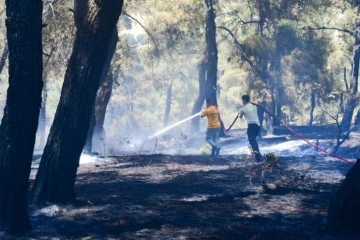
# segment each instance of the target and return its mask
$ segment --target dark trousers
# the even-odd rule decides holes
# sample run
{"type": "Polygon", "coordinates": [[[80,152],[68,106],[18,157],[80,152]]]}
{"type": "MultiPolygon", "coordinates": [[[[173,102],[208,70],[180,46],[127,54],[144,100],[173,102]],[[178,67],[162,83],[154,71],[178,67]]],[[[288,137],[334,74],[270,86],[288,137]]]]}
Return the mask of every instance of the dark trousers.
{"type": "Polygon", "coordinates": [[[256,138],[259,134],[261,129],[259,125],[255,124],[249,124],[248,127],[247,132],[249,143],[255,155],[256,159],[258,159],[262,156],[261,155],[258,144],[256,140],[256,138]]]}

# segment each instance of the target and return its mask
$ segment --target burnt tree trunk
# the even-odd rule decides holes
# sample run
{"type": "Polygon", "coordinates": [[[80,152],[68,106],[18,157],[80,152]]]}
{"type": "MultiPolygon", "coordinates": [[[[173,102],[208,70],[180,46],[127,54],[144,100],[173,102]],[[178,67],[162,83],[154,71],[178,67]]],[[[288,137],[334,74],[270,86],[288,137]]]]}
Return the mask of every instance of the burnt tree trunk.
{"type": "Polygon", "coordinates": [[[38,204],[52,203],[61,204],[65,204],[72,203],[75,199],[74,187],[76,178],[76,174],[79,163],[79,159],[86,140],[87,133],[89,129],[89,124],[101,78],[102,71],[104,68],[109,48],[110,40],[122,9],[123,1],[119,0],[91,0],[87,1],[75,0],[75,13],[74,13],[77,30],[72,53],[66,73],[61,95],[60,100],[44,151],[36,178],[33,191],[34,202],[38,204]]]}
{"type": "Polygon", "coordinates": [[[312,90],[311,93],[311,100],[310,98],[311,102],[310,111],[310,116],[308,125],[311,126],[313,126],[314,117],[314,113],[316,105],[316,90],[312,90]]]}
{"type": "Polygon", "coordinates": [[[111,62],[116,50],[117,43],[119,39],[118,36],[118,31],[115,26],[112,37],[110,41],[107,58],[102,72],[101,79],[101,85],[97,93],[97,97],[92,115],[90,123],[89,132],[88,130],[85,148],[86,152],[92,152],[92,148],[93,148],[92,144],[94,133],[95,127],[99,130],[103,129],[104,120],[101,124],[96,119],[105,119],[106,111],[107,106],[110,100],[113,84],[113,76],[111,72],[111,62]]]}
{"type": "Polygon", "coordinates": [[[7,44],[6,44],[2,54],[0,58],[0,73],[2,72],[5,66],[7,57],[8,57],[8,54],[9,52],[7,44]]]}
{"type": "Polygon", "coordinates": [[[258,31],[262,37],[264,34],[264,29],[267,17],[268,12],[270,12],[270,2],[267,0],[257,0],[257,5],[259,13],[258,31]]]}
{"type": "Polygon", "coordinates": [[[218,59],[218,52],[216,38],[216,25],[215,20],[216,16],[214,6],[214,0],[205,0],[206,5],[207,9],[206,20],[206,56],[207,60],[206,71],[206,101],[207,105],[212,105],[217,106],[217,81],[218,59]]]}
{"type": "Polygon", "coordinates": [[[20,232],[30,229],[27,204],[27,194],[29,183],[29,177],[34,147],[40,107],[41,103],[42,79],[42,0],[36,0],[28,1],[22,0],[6,0],[6,17],[7,39],[9,51],[9,85],[4,113],[0,128],[0,229],[9,232],[20,232]]]}
{"type": "Polygon", "coordinates": [[[355,232],[360,233],[360,163],[359,158],[356,164],[348,173],[345,180],[340,187],[334,200],[331,202],[329,210],[329,218],[328,225],[329,229],[334,230],[350,230],[355,232]]]}
{"type": "MultiPolygon", "coordinates": [[[[199,94],[197,99],[196,100],[192,109],[192,115],[199,113],[201,110],[206,98],[206,67],[207,65],[205,57],[200,63],[198,67],[199,74],[198,78],[199,82],[199,94]]],[[[200,117],[196,117],[191,120],[191,126],[192,132],[197,133],[200,131],[200,117]]]]}
{"type": "MultiPolygon", "coordinates": [[[[216,25],[215,18],[216,20],[216,15],[214,7],[214,0],[205,0],[206,6],[207,6],[206,23],[206,77],[206,102],[208,106],[211,105],[218,106],[217,97],[218,89],[219,85],[217,84],[218,68],[218,52],[216,38],[216,25]]],[[[225,128],[223,123],[221,120],[221,126],[220,130],[219,137],[228,137],[225,133],[225,128]]]]}
{"type": "Polygon", "coordinates": [[[97,152],[104,154],[106,153],[106,136],[104,126],[106,114],[107,106],[110,100],[113,88],[114,78],[114,74],[110,71],[109,71],[97,94],[97,98],[95,106],[95,124],[93,132],[93,142],[97,143],[97,152]]]}
{"type": "Polygon", "coordinates": [[[165,110],[163,123],[164,127],[166,127],[168,126],[169,118],[171,110],[172,98],[172,93],[173,81],[171,81],[170,85],[168,87],[167,91],[166,108],[165,110]]]}
{"type": "Polygon", "coordinates": [[[359,68],[360,58],[360,24],[357,24],[356,29],[354,33],[355,39],[355,43],[353,52],[352,67],[352,72],[351,77],[350,88],[349,86],[350,92],[349,97],[346,103],[344,116],[343,117],[341,124],[341,131],[346,132],[344,131],[349,131],[351,126],[351,122],[353,118],[354,110],[356,107],[358,103],[357,97],[358,89],[359,68]]]}
{"type": "Polygon", "coordinates": [[[360,130],[360,110],[358,110],[358,111],[355,118],[354,125],[355,130],[358,131],[360,130]]]}

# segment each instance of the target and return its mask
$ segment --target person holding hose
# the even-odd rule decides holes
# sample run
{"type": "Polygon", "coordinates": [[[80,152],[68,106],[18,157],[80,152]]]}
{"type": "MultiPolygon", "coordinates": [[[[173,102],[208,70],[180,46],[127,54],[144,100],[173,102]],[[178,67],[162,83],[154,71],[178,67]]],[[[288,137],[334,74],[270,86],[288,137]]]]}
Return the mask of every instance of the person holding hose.
{"type": "Polygon", "coordinates": [[[261,129],[259,119],[257,112],[257,107],[254,105],[250,103],[250,96],[248,95],[243,95],[242,97],[242,101],[244,106],[239,110],[239,115],[238,115],[240,118],[245,117],[246,120],[248,125],[247,134],[249,143],[257,161],[262,161],[262,156],[260,152],[258,144],[256,138],[259,134],[261,129]]]}
{"type": "Polygon", "coordinates": [[[201,118],[205,117],[206,116],[208,120],[208,125],[206,135],[206,140],[210,145],[212,147],[211,156],[218,156],[221,148],[218,145],[219,133],[220,131],[221,123],[218,108],[217,106],[208,104],[207,109],[206,109],[201,112],[201,118]]]}

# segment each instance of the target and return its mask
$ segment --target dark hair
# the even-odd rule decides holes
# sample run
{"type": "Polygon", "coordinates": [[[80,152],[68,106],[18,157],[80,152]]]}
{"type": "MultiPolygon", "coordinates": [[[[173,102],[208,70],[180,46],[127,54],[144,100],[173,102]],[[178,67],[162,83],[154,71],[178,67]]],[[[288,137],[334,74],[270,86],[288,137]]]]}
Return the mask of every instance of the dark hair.
{"type": "Polygon", "coordinates": [[[216,106],[217,107],[216,101],[210,98],[206,98],[206,103],[207,107],[212,106],[216,106]]]}
{"type": "Polygon", "coordinates": [[[250,96],[248,95],[244,95],[242,96],[242,100],[243,100],[248,103],[249,101],[250,103],[250,96]]]}

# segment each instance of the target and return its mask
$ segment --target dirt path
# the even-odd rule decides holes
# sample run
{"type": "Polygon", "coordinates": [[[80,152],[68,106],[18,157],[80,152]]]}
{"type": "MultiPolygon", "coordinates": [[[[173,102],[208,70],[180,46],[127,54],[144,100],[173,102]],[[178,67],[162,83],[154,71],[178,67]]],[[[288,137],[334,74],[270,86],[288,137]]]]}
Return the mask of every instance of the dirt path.
{"type": "MultiPolygon", "coordinates": [[[[76,189],[79,202],[75,207],[60,208],[53,206],[34,212],[31,220],[35,231],[26,239],[191,239],[338,239],[325,232],[327,209],[330,200],[350,166],[341,162],[328,158],[278,158],[270,155],[266,164],[257,164],[245,156],[223,156],[215,159],[205,156],[180,156],[153,155],[149,156],[128,156],[103,159],[101,163],[80,165],[76,189]]],[[[353,236],[342,236],[342,239],[357,239],[353,236]]]]}

